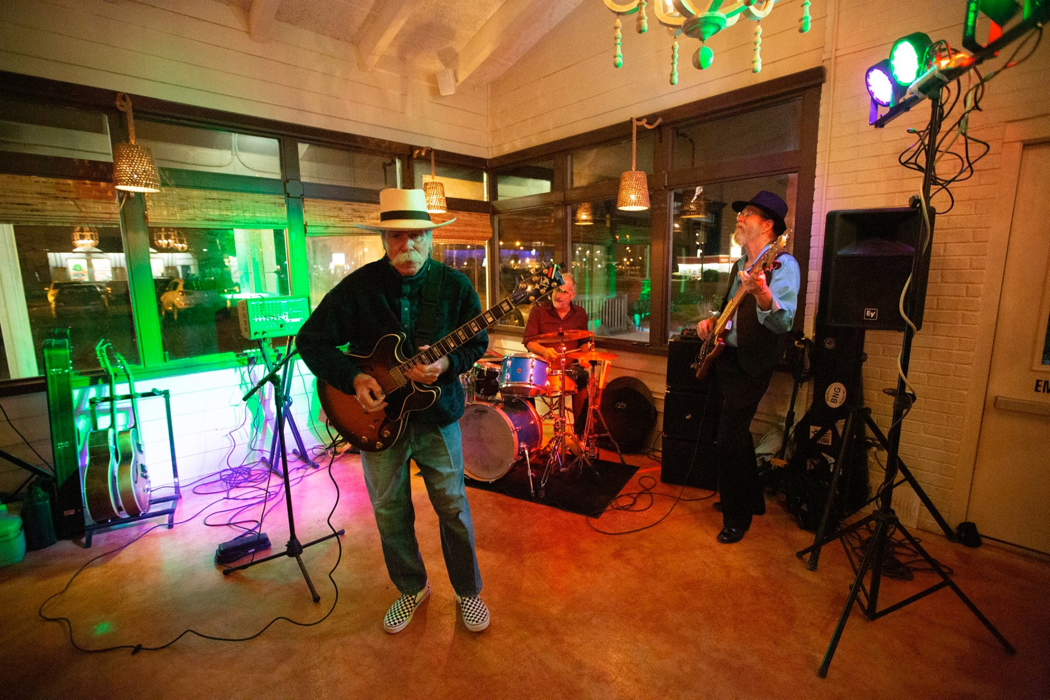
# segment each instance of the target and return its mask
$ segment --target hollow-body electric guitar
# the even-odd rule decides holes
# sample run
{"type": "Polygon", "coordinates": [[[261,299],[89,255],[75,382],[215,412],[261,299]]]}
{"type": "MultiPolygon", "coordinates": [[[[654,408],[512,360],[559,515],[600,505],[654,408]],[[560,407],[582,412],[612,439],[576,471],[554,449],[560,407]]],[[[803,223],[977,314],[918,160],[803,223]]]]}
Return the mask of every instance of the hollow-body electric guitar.
{"type": "Polygon", "coordinates": [[[382,411],[365,412],[355,395],[346,394],[318,379],[317,386],[319,400],[334,428],[352,445],[365,452],[380,452],[392,446],[402,434],[409,412],[426,409],[435,403],[440,395],[440,387],[421,384],[406,378],[406,373],[414,367],[432,364],[470,340],[521,304],[537,302],[564,282],[556,265],[552,265],[522,281],[508,297],[411,358],[405,359],[401,350],[406,338],[401,333],[388,334],[380,338],[368,356],[349,353],[360,370],[374,378],[384,392],[387,405],[382,411]]]}
{"type": "MultiPolygon", "coordinates": [[[[725,339],[731,328],[733,318],[739,304],[747,293],[741,286],[725,307],[711,333],[704,342],[693,365],[696,371],[696,379],[703,379],[708,375],[716,359],[723,351],[725,344],[725,339]]],[[[780,252],[784,250],[788,237],[786,232],[774,240],[770,246],[747,271],[750,276],[760,270],[764,272],[775,269],[780,265],[774,260],[780,252]]]]}

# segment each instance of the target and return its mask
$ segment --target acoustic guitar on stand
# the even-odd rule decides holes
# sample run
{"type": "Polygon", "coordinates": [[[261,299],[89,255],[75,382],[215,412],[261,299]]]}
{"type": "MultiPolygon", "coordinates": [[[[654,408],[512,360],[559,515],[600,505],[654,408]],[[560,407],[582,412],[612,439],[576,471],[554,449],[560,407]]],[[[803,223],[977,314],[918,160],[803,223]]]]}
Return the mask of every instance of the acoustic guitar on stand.
{"type": "Polygon", "coordinates": [[[316,383],[319,400],[334,428],[352,445],[365,452],[380,452],[392,446],[402,434],[408,413],[432,407],[440,395],[440,388],[411,381],[404,376],[412,367],[432,364],[470,340],[521,304],[534,303],[548,295],[564,282],[556,265],[551,265],[540,272],[520,282],[510,296],[408,360],[400,352],[406,337],[400,333],[384,335],[368,356],[349,353],[360,370],[374,378],[383,390],[387,404],[383,411],[366,412],[354,395],[344,393],[320,380],[316,383]]]}
{"type": "MultiPolygon", "coordinates": [[[[732,326],[732,320],[740,303],[747,293],[741,286],[725,307],[711,333],[703,343],[693,365],[698,380],[704,379],[709,373],[716,359],[723,351],[725,344],[725,340],[732,326]]],[[[789,236],[786,232],[773,241],[771,245],[747,271],[749,276],[760,270],[764,272],[777,269],[780,265],[775,259],[780,252],[784,250],[789,236]]]]}

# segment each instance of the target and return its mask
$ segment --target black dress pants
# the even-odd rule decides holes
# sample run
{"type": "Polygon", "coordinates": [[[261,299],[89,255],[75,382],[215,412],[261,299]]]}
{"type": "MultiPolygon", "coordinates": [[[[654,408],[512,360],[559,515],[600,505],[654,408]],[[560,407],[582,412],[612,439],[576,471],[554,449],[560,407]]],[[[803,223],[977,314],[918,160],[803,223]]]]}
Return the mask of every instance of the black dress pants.
{"type": "Polygon", "coordinates": [[[753,515],[764,513],[765,505],[762,484],[758,473],[756,452],[750,426],[759,404],[769,385],[772,375],[772,370],[755,377],[746,372],[737,362],[737,349],[727,346],[715,365],[713,388],[720,410],[717,439],[717,451],[719,474],[719,489],[723,512],[724,527],[735,527],[745,529],[750,526],[753,515]]]}

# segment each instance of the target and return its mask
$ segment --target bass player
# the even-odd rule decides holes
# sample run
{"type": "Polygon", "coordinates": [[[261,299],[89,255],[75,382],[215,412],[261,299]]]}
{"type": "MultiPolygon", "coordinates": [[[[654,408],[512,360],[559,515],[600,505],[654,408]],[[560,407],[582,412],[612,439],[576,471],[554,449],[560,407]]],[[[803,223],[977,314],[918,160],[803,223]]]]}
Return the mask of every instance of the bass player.
{"type": "MultiPolygon", "coordinates": [[[[753,515],[765,514],[765,502],[750,425],[771,380],[776,359],[777,336],[791,329],[796,309],[800,278],[799,264],[790,254],[782,253],[775,259],[779,266],[774,270],[748,270],[786,229],[787,203],[779,196],[763,189],[749,201],[735,201],[731,206],[737,214],[733,239],[744,253],[731,270],[731,282],[723,306],[742,288],[744,294],[724,340],[725,348],[714,360],[711,393],[720,410],[717,440],[718,477],[723,525],[716,539],[724,545],[739,542],[750,527],[753,515]]],[[[718,323],[716,318],[708,318],[697,323],[697,333],[706,341],[718,323]]]]}
{"type": "MultiPolygon", "coordinates": [[[[348,345],[348,352],[369,353],[385,334],[404,333],[411,353],[448,334],[481,314],[479,298],[465,275],[431,258],[432,229],[454,222],[433,223],[428,215],[423,190],[387,189],[380,191],[380,225],[359,227],[380,233],[386,256],[351,273],[325,296],[296,336],[299,353],[312,372],[321,380],[356,399],[368,413],[385,409],[385,394],[375,378],[362,372],[340,346],[348,345]]],[[[363,475],[377,523],[388,574],[401,595],[387,611],[382,627],[391,634],[403,630],[430,592],[427,573],[417,543],[410,486],[409,458],[416,462],[438,517],[443,555],[465,626],[476,633],[487,628],[491,614],[479,595],[482,586],[475,546],[471,513],[465,491],[461,436],[458,420],[464,412],[464,391],[457,377],[471,368],[487,349],[487,335],[484,331],[428,366],[414,365],[404,374],[408,380],[440,388],[440,398],[427,409],[410,413],[403,433],[394,444],[379,452],[361,452],[363,475]]]]}

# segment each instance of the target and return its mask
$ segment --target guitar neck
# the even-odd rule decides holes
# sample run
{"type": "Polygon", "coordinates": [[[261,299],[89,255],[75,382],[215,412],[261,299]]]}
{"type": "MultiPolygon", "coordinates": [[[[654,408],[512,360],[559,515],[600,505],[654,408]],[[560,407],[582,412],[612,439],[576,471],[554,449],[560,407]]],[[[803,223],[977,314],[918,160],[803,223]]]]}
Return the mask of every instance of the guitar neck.
{"type": "MultiPolygon", "coordinates": [[[[414,366],[431,364],[465,344],[508,314],[516,307],[512,295],[506,298],[493,307],[467,322],[440,340],[433,344],[426,350],[419,353],[404,363],[398,366],[399,376],[402,375],[414,366]]],[[[408,383],[405,379],[401,384],[408,383]]]]}

